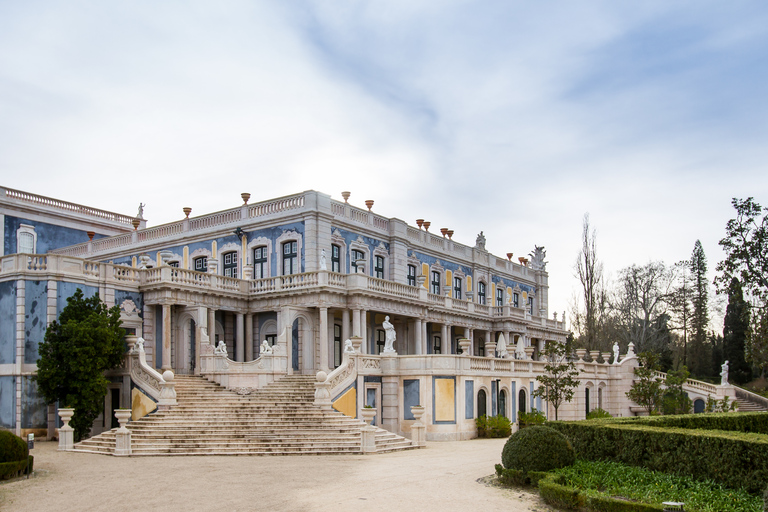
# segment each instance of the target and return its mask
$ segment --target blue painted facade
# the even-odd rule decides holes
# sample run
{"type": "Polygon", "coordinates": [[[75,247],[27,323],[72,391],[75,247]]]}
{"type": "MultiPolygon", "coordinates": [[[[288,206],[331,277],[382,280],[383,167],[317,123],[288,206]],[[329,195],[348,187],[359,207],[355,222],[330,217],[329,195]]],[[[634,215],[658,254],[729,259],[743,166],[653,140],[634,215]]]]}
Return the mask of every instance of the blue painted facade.
{"type": "Polygon", "coordinates": [[[404,409],[403,420],[415,420],[410,407],[420,405],[420,379],[404,379],[403,384],[403,393],[404,409]]]}
{"type": "Polygon", "coordinates": [[[67,299],[73,295],[79,287],[82,290],[84,298],[89,298],[98,293],[98,288],[82,284],[61,281],[58,283],[57,296],[57,319],[67,304],[67,299]]]}
{"type": "Polygon", "coordinates": [[[25,281],[25,327],[24,364],[36,364],[38,359],[38,349],[41,342],[43,341],[47,324],[47,281],[25,281]]]}
{"type": "Polygon", "coordinates": [[[499,413],[497,411],[498,409],[497,399],[498,397],[498,390],[497,383],[494,379],[491,382],[491,416],[495,416],[499,413]]]}
{"type": "Polygon", "coordinates": [[[143,318],[143,306],[144,308],[143,294],[139,292],[120,290],[115,290],[115,304],[119,306],[123,301],[127,300],[131,300],[135,304],[138,309],[139,316],[143,318]]]}
{"type": "MultiPolygon", "coordinates": [[[[369,252],[369,255],[373,255],[374,250],[382,243],[387,252],[389,252],[389,243],[384,241],[345,230],[333,226],[332,231],[338,230],[338,232],[344,240],[346,244],[347,251],[349,251],[352,242],[356,242],[358,238],[362,238],[364,244],[367,248],[369,252]]],[[[351,273],[351,258],[347,257],[346,260],[346,265],[345,273],[351,273]]],[[[372,269],[369,260],[368,265],[367,273],[370,273],[372,269]]],[[[370,261],[374,258],[370,257],[370,261]]]]}
{"type": "Polygon", "coordinates": [[[465,419],[474,419],[474,380],[466,380],[465,383],[465,419]]]}
{"type": "Polygon", "coordinates": [[[0,376],[0,428],[14,429],[16,425],[15,421],[16,411],[16,376],[0,376]]]}
{"type": "MultiPolygon", "coordinates": [[[[501,277],[497,275],[491,275],[491,282],[497,285],[502,284],[506,287],[509,287],[513,289],[518,286],[522,292],[529,293],[534,291],[534,287],[512,280],[501,277]]],[[[520,304],[521,308],[524,304],[520,304]]]]}
{"type": "Polygon", "coordinates": [[[515,423],[517,420],[517,402],[516,381],[511,381],[510,404],[511,408],[510,412],[510,416],[511,422],[515,423]]]}
{"type": "Polygon", "coordinates": [[[44,398],[39,394],[36,382],[29,376],[22,376],[22,383],[21,418],[21,428],[47,428],[47,405],[44,398]]]}
{"type": "MultiPolygon", "coordinates": [[[[4,254],[13,254],[17,252],[17,244],[16,233],[21,224],[29,225],[34,227],[37,239],[36,254],[43,254],[52,250],[89,241],[87,231],[70,228],[42,222],[6,215],[4,219],[5,238],[4,243],[4,254]]],[[[107,235],[97,233],[93,239],[105,238],[107,235]]]]}
{"type": "MultiPolygon", "coordinates": [[[[16,281],[5,281],[0,283],[0,364],[12,364],[16,362],[16,297],[17,286],[16,281]]],[[[15,402],[15,391],[13,396],[15,402]]]]}
{"type": "Polygon", "coordinates": [[[467,266],[457,264],[451,261],[431,256],[412,250],[407,251],[409,257],[413,257],[419,260],[420,263],[425,263],[431,266],[436,263],[443,267],[445,270],[449,270],[453,272],[460,271],[470,277],[473,275],[472,268],[467,266]]]}

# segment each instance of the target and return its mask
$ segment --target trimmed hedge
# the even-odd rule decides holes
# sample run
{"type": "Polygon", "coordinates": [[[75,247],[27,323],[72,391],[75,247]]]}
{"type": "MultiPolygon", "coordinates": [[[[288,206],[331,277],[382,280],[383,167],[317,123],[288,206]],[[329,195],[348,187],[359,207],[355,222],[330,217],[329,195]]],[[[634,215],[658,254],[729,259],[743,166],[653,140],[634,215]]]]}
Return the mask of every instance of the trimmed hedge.
{"type": "Polygon", "coordinates": [[[711,430],[695,430],[679,428],[664,428],[623,421],[594,420],[577,422],[549,422],[549,426],[563,433],[573,444],[580,458],[588,460],[608,460],[673,474],[687,475],[698,480],[712,480],[733,488],[744,488],[753,495],[761,493],[768,478],[768,436],[760,434],[711,430]]]}
{"type": "Polygon", "coordinates": [[[734,431],[750,433],[768,434],[768,412],[753,412],[737,413],[732,412],[728,413],[711,413],[656,416],[609,418],[589,421],[593,424],[625,424],[692,429],[734,431]]]}
{"type": "Polygon", "coordinates": [[[484,415],[475,419],[478,435],[478,437],[485,438],[496,438],[509,437],[511,434],[511,423],[509,419],[503,416],[490,416],[484,415]]]}
{"type": "Polygon", "coordinates": [[[502,463],[505,468],[521,470],[525,473],[532,471],[546,471],[572,465],[575,461],[575,455],[574,448],[565,436],[556,430],[543,426],[532,426],[520,430],[511,436],[507,441],[502,452],[502,463]]]}
{"type": "Polygon", "coordinates": [[[27,443],[21,438],[9,431],[4,430],[0,430],[0,479],[5,479],[12,478],[19,475],[25,471],[32,458],[29,454],[27,443]]]}
{"type": "Polygon", "coordinates": [[[496,464],[495,469],[499,482],[505,485],[528,486],[528,485],[537,486],[540,480],[550,475],[548,472],[532,471],[525,473],[520,470],[510,469],[506,469],[500,464],[496,464]]]}

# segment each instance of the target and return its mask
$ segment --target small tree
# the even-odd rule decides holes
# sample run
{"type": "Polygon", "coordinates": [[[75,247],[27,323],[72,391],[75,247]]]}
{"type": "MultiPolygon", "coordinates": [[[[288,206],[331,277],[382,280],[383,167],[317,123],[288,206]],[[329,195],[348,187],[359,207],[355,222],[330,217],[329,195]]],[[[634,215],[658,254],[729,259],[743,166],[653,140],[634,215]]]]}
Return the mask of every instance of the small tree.
{"type": "Polygon", "coordinates": [[[646,409],[649,416],[654,410],[658,410],[662,395],[662,379],[656,375],[658,368],[659,355],[653,352],[643,352],[638,355],[638,359],[642,365],[634,369],[637,380],[633,381],[630,390],[625,394],[629,399],[646,409]]]}
{"type": "Polygon", "coordinates": [[[683,384],[686,382],[690,374],[684,365],[679,370],[668,372],[665,382],[666,389],[663,396],[662,409],[664,414],[687,414],[691,412],[692,406],[692,402],[683,388],[683,384]]]}
{"type": "Polygon", "coordinates": [[[541,397],[553,406],[555,410],[555,420],[558,420],[558,409],[565,402],[570,402],[573,398],[575,389],[579,384],[577,378],[580,373],[573,362],[566,360],[565,356],[566,350],[563,344],[557,342],[547,343],[543,353],[549,361],[545,368],[546,374],[535,377],[541,386],[533,392],[533,397],[541,397]]]}
{"type": "Polygon", "coordinates": [[[104,371],[118,367],[121,363],[126,349],[123,340],[125,333],[121,326],[120,314],[118,306],[108,309],[96,293],[92,298],[85,298],[80,288],[67,301],[67,305],[57,319],[48,326],[44,340],[40,345],[36,380],[40,391],[48,403],[59,402],[62,407],[71,407],[75,410],[71,425],[76,439],[81,439],[88,434],[94,421],[102,409],[103,400],[107,390],[108,381],[104,376],[104,371]]]}

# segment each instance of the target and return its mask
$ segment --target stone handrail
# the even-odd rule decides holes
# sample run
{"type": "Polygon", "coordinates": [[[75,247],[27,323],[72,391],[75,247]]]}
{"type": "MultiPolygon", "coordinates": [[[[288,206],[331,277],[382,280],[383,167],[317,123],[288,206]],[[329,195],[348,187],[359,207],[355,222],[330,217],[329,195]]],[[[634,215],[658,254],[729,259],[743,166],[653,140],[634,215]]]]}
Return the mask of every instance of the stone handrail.
{"type": "Polygon", "coordinates": [[[174,374],[169,370],[162,375],[146,363],[146,354],[142,346],[136,345],[129,354],[131,360],[130,369],[130,376],[135,385],[156,401],[159,407],[169,407],[177,404],[174,379],[174,374]]]}
{"type": "MultiPolygon", "coordinates": [[[[706,394],[710,394],[714,395],[717,394],[717,386],[713,384],[708,383],[692,379],[687,379],[684,385],[692,389],[706,394]]],[[[666,381],[667,374],[659,371],[655,371],[654,374],[656,377],[660,378],[664,381],[666,381]]]]}
{"type": "Polygon", "coordinates": [[[751,402],[760,404],[768,408],[768,398],[757,394],[745,389],[738,386],[733,386],[736,398],[737,398],[751,402]]]}
{"type": "Polygon", "coordinates": [[[367,276],[367,289],[374,291],[411,299],[418,299],[419,295],[419,291],[417,287],[377,278],[371,276],[367,276]]]}
{"type": "Polygon", "coordinates": [[[0,195],[20,201],[47,206],[59,209],[99,218],[123,224],[127,227],[131,227],[131,222],[134,217],[82,205],[35,194],[4,187],[0,187],[0,195]]]}

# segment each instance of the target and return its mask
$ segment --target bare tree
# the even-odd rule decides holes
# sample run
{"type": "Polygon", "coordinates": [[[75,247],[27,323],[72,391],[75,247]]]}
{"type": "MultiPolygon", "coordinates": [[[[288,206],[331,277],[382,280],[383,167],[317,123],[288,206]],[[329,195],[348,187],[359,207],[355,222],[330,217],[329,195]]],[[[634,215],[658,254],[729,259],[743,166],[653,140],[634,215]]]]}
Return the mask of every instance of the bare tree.
{"type": "Polygon", "coordinates": [[[582,247],[575,265],[576,276],[579,280],[581,285],[581,296],[574,308],[573,317],[573,326],[579,335],[579,344],[590,350],[608,350],[610,345],[609,340],[600,340],[600,334],[601,328],[607,308],[607,296],[604,284],[603,273],[603,264],[597,259],[596,244],[596,232],[590,227],[589,214],[585,213],[583,220],[582,247]],[[578,304],[583,301],[583,308],[578,304]]]}

